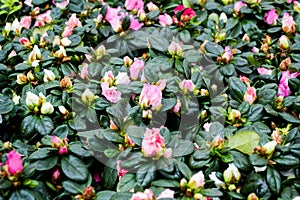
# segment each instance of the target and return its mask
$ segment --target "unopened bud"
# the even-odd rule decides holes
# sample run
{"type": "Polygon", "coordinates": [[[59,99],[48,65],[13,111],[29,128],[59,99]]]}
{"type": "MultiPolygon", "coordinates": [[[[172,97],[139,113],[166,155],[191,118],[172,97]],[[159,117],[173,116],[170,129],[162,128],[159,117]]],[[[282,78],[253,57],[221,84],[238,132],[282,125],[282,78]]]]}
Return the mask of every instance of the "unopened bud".
{"type": "Polygon", "coordinates": [[[168,52],[172,55],[183,56],[183,51],[181,46],[177,43],[173,41],[172,41],[168,48],[168,52]]]}
{"type": "Polygon", "coordinates": [[[231,121],[237,121],[241,118],[241,114],[240,111],[236,110],[237,109],[232,109],[230,113],[229,112],[228,120],[231,121]]]}
{"type": "Polygon", "coordinates": [[[91,186],[87,186],[83,192],[82,196],[84,200],[89,200],[94,198],[95,196],[95,191],[93,187],[91,186]]]}
{"type": "Polygon", "coordinates": [[[49,102],[44,102],[42,105],[41,110],[41,114],[49,114],[53,113],[54,109],[53,105],[49,102]]]}
{"type": "Polygon", "coordinates": [[[279,38],[279,46],[281,50],[287,50],[289,48],[290,44],[289,38],[287,36],[283,35],[279,38]]]}
{"type": "Polygon", "coordinates": [[[252,193],[248,195],[247,200],[259,200],[259,199],[255,193],[252,193]]]}
{"type": "Polygon", "coordinates": [[[27,77],[26,75],[22,74],[18,74],[17,76],[17,80],[16,81],[19,85],[26,84],[28,82],[27,77]]]}

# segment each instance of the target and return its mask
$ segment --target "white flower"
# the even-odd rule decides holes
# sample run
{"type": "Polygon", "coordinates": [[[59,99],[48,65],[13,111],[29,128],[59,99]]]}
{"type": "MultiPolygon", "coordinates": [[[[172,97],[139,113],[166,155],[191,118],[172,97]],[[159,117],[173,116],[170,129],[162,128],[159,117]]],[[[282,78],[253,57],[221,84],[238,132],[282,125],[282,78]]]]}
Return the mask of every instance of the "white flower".
{"type": "Polygon", "coordinates": [[[115,81],[116,85],[120,84],[124,84],[128,85],[130,82],[129,76],[128,76],[126,72],[119,72],[117,76],[115,78],[116,80],[115,81]]]}
{"type": "Polygon", "coordinates": [[[66,37],[65,37],[61,40],[61,44],[66,47],[70,45],[71,44],[71,40],[70,40],[66,37]]]}
{"type": "Polygon", "coordinates": [[[20,96],[18,95],[14,95],[13,99],[12,99],[15,104],[15,105],[19,104],[20,96]]]}
{"type": "Polygon", "coordinates": [[[220,19],[219,17],[220,22],[222,19],[225,24],[227,21],[227,17],[225,13],[223,11],[220,15],[220,19]]]}
{"type": "Polygon", "coordinates": [[[267,166],[259,167],[254,166],[255,172],[262,172],[266,170],[267,166]]]}
{"type": "Polygon", "coordinates": [[[211,172],[211,174],[209,174],[210,181],[211,180],[213,180],[215,185],[216,185],[217,188],[219,188],[223,185],[225,184],[225,183],[217,178],[216,173],[217,172],[211,172]]]}
{"type": "Polygon", "coordinates": [[[43,81],[45,82],[49,82],[54,80],[55,78],[55,74],[50,70],[44,69],[44,74],[43,81]]]}
{"type": "Polygon", "coordinates": [[[41,113],[44,114],[49,114],[53,113],[54,109],[53,105],[49,102],[44,102],[42,105],[41,109],[41,113]]]}
{"type": "Polygon", "coordinates": [[[28,108],[32,109],[39,104],[39,96],[38,96],[35,94],[29,91],[25,94],[27,95],[26,98],[26,104],[28,107],[28,108]]]}

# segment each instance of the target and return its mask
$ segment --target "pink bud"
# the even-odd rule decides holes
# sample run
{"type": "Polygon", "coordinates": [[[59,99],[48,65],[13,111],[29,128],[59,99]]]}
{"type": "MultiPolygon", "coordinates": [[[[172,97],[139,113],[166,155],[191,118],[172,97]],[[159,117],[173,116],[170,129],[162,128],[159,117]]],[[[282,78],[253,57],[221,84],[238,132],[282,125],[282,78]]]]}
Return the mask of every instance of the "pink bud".
{"type": "Polygon", "coordinates": [[[19,172],[22,172],[23,170],[23,166],[21,157],[19,153],[18,153],[14,150],[10,151],[7,155],[7,159],[6,164],[8,168],[10,174],[14,175],[19,172]]]}
{"type": "Polygon", "coordinates": [[[59,150],[59,155],[64,155],[68,153],[68,150],[66,146],[62,146],[64,147],[60,147],[59,150]]]}

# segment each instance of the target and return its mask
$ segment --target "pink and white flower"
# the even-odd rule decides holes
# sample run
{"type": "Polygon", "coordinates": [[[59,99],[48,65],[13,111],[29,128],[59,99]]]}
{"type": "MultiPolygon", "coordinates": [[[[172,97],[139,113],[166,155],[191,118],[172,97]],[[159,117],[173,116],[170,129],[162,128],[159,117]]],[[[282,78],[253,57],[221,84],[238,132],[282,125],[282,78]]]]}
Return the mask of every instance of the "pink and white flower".
{"type": "Polygon", "coordinates": [[[159,24],[162,26],[168,26],[172,25],[173,21],[170,15],[169,15],[165,13],[166,14],[161,15],[160,14],[158,18],[159,20],[159,24]]]}
{"type": "Polygon", "coordinates": [[[159,200],[159,199],[170,198],[174,198],[174,194],[175,192],[174,191],[169,189],[165,189],[165,190],[161,192],[157,198],[159,200]]]}
{"type": "Polygon", "coordinates": [[[250,105],[254,103],[253,102],[257,99],[256,93],[256,89],[253,87],[248,87],[246,92],[244,96],[244,101],[249,103],[250,105]]]}
{"type": "Polygon", "coordinates": [[[179,88],[185,92],[189,91],[192,92],[194,91],[195,87],[194,82],[193,84],[192,80],[183,80],[183,81],[179,83],[179,88]]]}
{"type": "Polygon", "coordinates": [[[109,101],[113,103],[117,103],[121,98],[121,92],[116,90],[116,87],[112,86],[114,87],[109,87],[109,83],[105,82],[102,82],[101,84],[102,92],[101,94],[109,101]]]}
{"type": "Polygon", "coordinates": [[[136,58],[134,58],[134,62],[133,63],[130,67],[129,69],[130,71],[130,76],[132,80],[136,80],[137,79],[140,72],[144,70],[144,61],[136,58]]]}
{"type": "Polygon", "coordinates": [[[148,84],[144,84],[144,86],[140,95],[139,102],[139,103],[143,109],[151,106],[152,111],[153,110],[158,109],[161,107],[162,96],[162,92],[159,86],[148,84]]]}
{"type": "Polygon", "coordinates": [[[125,7],[126,9],[131,11],[135,9],[138,10],[143,10],[144,8],[144,4],[143,0],[126,0],[124,6],[125,4],[125,7]]]}
{"type": "Polygon", "coordinates": [[[262,67],[259,67],[261,68],[257,68],[258,73],[261,75],[272,75],[272,71],[273,70],[262,67]]]}
{"type": "Polygon", "coordinates": [[[154,199],[154,195],[152,191],[149,189],[147,189],[143,192],[138,192],[134,194],[133,195],[130,200],[152,200],[154,199]]]}
{"type": "Polygon", "coordinates": [[[154,128],[150,129],[146,128],[146,129],[142,143],[142,152],[145,157],[151,157],[155,156],[159,157],[163,155],[164,153],[165,144],[164,143],[164,139],[160,134],[160,129],[158,128],[154,128]]]}

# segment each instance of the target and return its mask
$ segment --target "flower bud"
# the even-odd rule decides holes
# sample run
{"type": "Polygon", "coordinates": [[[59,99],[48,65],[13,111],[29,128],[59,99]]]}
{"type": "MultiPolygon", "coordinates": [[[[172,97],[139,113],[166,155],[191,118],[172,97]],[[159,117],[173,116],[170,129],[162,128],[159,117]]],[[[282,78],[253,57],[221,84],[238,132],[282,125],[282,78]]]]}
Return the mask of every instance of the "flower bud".
{"type": "Polygon", "coordinates": [[[258,4],[262,1],[260,0],[248,0],[248,3],[251,4],[258,4]]]}
{"type": "Polygon", "coordinates": [[[41,60],[42,58],[41,52],[37,45],[34,45],[34,47],[31,53],[29,54],[28,59],[28,63],[31,64],[35,61],[37,60],[41,60]]]}
{"type": "Polygon", "coordinates": [[[194,199],[197,200],[203,200],[204,198],[204,197],[201,193],[198,193],[194,194],[194,199]]]}
{"type": "Polygon", "coordinates": [[[233,57],[233,55],[229,46],[227,46],[226,45],[225,50],[222,55],[221,60],[222,62],[227,63],[231,62],[231,61],[233,57]]]}
{"type": "Polygon", "coordinates": [[[113,130],[118,130],[117,124],[116,126],[115,124],[111,119],[110,122],[110,129],[113,130]]]}
{"type": "Polygon", "coordinates": [[[173,41],[172,41],[168,48],[168,52],[172,55],[183,56],[183,51],[181,46],[177,43],[173,41]]]}
{"type": "Polygon", "coordinates": [[[17,80],[16,81],[19,85],[26,84],[28,82],[27,77],[25,74],[18,74],[17,76],[17,80]]]}
{"type": "Polygon", "coordinates": [[[60,177],[60,173],[59,169],[56,169],[53,174],[52,176],[52,180],[55,181],[57,181],[60,177]]]}
{"type": "Polygon", "coordinates": [[[232,3],[232,0],[222,0],[222,2],[224,5],[228,5],[228,4],[232,3]]]}
{"type": "Polygon", "coordinates": [[[184,177],[183,179],[181,179],[180,183],[180,187],[182,191],[185,191],[186,189],[187,181],[184,177]]]}
{"type": "Polygon", "coordinates": [[[50,70],[44,69],[44,74],[43,81],[45,82],[49,82],[54,80],[55,78],[55,74],[50,70]]]}
{"type": "Polygon", "coordinates": [[[125,66],[130,67],[128,66],[132,66],[130,65],[134,62],[133,61],[130,57],[126,56],[123,58],[125,66]]]}
{"type": "Polygon", "coordinates": [[[275,141],[271,141],[262,146],[261,150],[261,154],[263,155],[267,155],[268,156],[272,155],[275,150],[275,148],[277,144],[277,142],[275,141]]]}
{"type": "Polygon", "coordinates": [[[35,79],[35,77],[33,73],[32,74],[32,70],[31,70],[27,73],[27,77],[28,81],[34,81],[35,79]]]}
{"type": "Polygon", "coordinates": [[[97,60],[101,58],[102,56],[106,54],[106,49],[104,45],[101,45],[96,49],[95,53],[97,60]]]}
{"type": "Polygon", "coordinates": [[[95,191],[93,187],[91,186],[87,186],[84,191],[83,190],[82,196],[84,200],[88,200],[93,199],[94,196],[95,198],[95,191]]]}
{"type": "Polygon", "coordinates": [[[65,46],[59,46],[59,50],[57,50],[54,54],[54,56],[60,59],[64,59],[62,58],[67,57],[66,51],[64,47],[65,46]]]}
{"type": "Polygon", "coordinates": [[[49,102],[44,102],[42,105],[41,110],[41,114],[49,114],[53,113],[54,109],[53,105],[49,102]]]}
{"type": "Polygon", "coordinates": [[[62,105],[58,107],[59,110],[61,114],[65,116],[69,114],[69,111],[62,105]]]}
{"type": "Polygon", "coordinates": [[[221,21],[222,19],[224,23],[227,23],[228,18],[227,17],[227,16],[223,11],[220,15],[219,20],[221,21]]]}
{"type": "Polygon", "coordinates": [[[281,50],[287,50],[289,48],[290,44],[289,38],[287,36],[283,35],[279,38],[279,46],[281,50]]]}
{"type": "Polygon", "coordinates": [[[86,105],[91,105],[91,103],[95,100],[95,96],[94,93],[93,93],[88,89],[86,89],[82,95],[81,98],[82,102],[86,105]]]}
{"type": "Polygon", "coordinates": [[[38,96],[35,94],[29,91],[26,93],[26,106],[27,104],[28,108],[33,109],[34,107],[39,105],[39,100],[40,102],[39,96],[38,96]]]}
{"type": "Polygon", "coordinates": [[[248,195],[247,200],[259,200],[259,199],[255,193],[252,193],[248,195]]]}
{"type": "Polygon", "coordinates": [[[256,54],[259,53],[259,48],[255,47],[252,47],[252,52],[256,54]]]}
{"type": "Polygon", "coordinates": [[[300,3],[297,1],[292,2],[294,3],[293,10],[299,13],[300,13],[300,3]]]}
{"type": "Polygon", "coordinates": [[[31,43],[29,39],[27,38],[23,37],[19,39],[20,44],[24,46],[26,48],[30,48],[31,47],[31,43]]]}
{"type": "Polygon", "coordinates": [[[146,3],[148,4],[146,5],[149,11],[151,12],[152,11],[159,10],[158,6],[153,3],[154,2],[148,2],[150,3],[146,3]]]}
{"type": "Polygon", "coordinates": [[[53,149],[54,148],[59,148],[61,146],[62,142],[62,140],[58,137],[53,135],[51,141],[53,149]]]}
{"type": "Polygon", "coordinates": [[[241,176],[240,172],[238,170],[234,164],[232,163],[230,163],[228,168],[225,170],[223,174],[224,180],[227,183],[233,183],[240,180],[241,176]]]}
{"type": "Polygon", "coordinates": [[[232,109],[230,113],[229,112],[228,120],[231,121],[237,121],[241,118],[241,114],[240,111],[236,110],[237,109],[232,109]]]}
{"type": "Polygon", "coordinates": [[[226,33],[223,29],[221,32],[217,32],[217,34],[215,36],[215,42],[218,43],[224,40],[225,38],[226,40],[226,33]]]}
{"type": "Polygon", "coordinates": [[[64,155],[68,153],[68,150],[66,146],[61,147],[59,149],[59,153],[58,151],[59,155],[64,155]]]}
{"type": "Polygon", "coordinates": [[[150,119],[151,121],[152,117],[152,111],[150,110],[143,110],[142,113],[142,118],[146,119],[150,119]]]}
{"type": "Polygon", "coordinates": [[[72,89],[72,82],[68,76],[65,76],[60,82],[60,87],[64,89],[67,89],[67,92],[72,89]]]}

